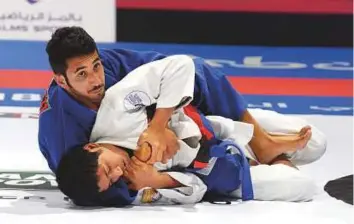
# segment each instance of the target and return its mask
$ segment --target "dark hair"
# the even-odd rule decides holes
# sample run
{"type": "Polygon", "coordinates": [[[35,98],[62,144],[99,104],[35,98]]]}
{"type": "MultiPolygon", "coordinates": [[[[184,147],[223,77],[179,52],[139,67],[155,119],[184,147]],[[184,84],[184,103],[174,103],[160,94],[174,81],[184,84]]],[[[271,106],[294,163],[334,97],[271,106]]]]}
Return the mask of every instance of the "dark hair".
{"type": "Polygon", "coordinates": [[[96,201],[99,196],[99,188],[97,184],[98,180],[97,173],[98,166],[98,162],[99,152],[92,152],[84,150],[82,146],[78,146],[68,151],[61,159],[56,172],[56,180],[58,184],[58,188],[67,196],[71,199],[78,202],[83,201],[96,201]]]}
{"type": "Polygon", "coordinates": [[[97,184],[98,179],[97,174],[99,152],[91,152],[84,149],[82,145],[71,149],[60,160],[56,173],[56,180],[58,184],[58,189],[72,200],[74,204],[81,206],[94,206],[117,207],[123,207],[131,204],[132,203],[137,192],[129,190],[127,185],[123,179],[121,178],[105,191],[99,193],[99,188],[97,184]]]}
{"type": "Polygon", "coordinates": [[[66,61],[71,58],[85,55],[93,53],[98,49],[94,40],[83,28],[75,26],[70,27],[63,27],[56,30],[47,44],[46,49],[49,58],[49,62],[54,73],[57,74],[63,74],[66,78],[66,74],[67,66],[66,61]]]}

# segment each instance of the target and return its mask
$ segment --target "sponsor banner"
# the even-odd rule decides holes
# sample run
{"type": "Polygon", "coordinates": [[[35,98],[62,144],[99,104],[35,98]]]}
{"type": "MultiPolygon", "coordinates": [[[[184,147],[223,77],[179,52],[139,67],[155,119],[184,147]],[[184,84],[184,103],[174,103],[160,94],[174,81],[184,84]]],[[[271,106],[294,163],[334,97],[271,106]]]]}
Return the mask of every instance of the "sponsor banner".
{"type": "Polygon", "coordinates": [[[32,107],[40,107],[40,103],[43,95],[44,95],[45,91],[44,89],[0,89],[0,106],[11,106],[32,107]]]}
{"type": "MultiPolygon", "coordinates": [[[[289,96],[267,95],[246,95],[244,96],[248,103],[248,108],[259,108],[272,110],[287,114],[312,114],[335,115],[342,115],[353,116],[353,97],[322,97],[300,96],[289,96]]],[[[0,89],[0,118],[13,118],[38,119],[38,112],[30,111],[21,111],[1,110],[2,107],[39,107],[44,90],[29,90],[7,89],[0,89]]]]}
{"type": "MultiPolygon", "coordinates": [[[[322,48],[300,47],[269,47],[247,46],[221,46],[199,45],[169,44],[129,43],[120,43],[118,47],[143,51],[147,51],[151,50],[163,53],[168,55],[175,54],[187,54],[192,56],[196,56],[204,58],[208,64],[221,70],[228,75],[248,76],[277,77],[315,78],[331,78],[338,79],[340,78],[353,79],[353,49],[349,48],[322,48]]],[[[107,47],[116,47],[113,45],[104,45],[107,47]]]]}
{"type": "Polygon", "coordinates": [[[96,41],[103,42],[116,42],[116,12],[114,0],[104,0],[100,1],[94,0],[0,0],[0,39],[19,40],[48,40],[55,29],[65,26],[80,26],[86,29],[93,37],[96,41]]]}
{"type": "Polygon", "coordinates": [[[234,11],[257,12],[270,12],[301,13],[314,13],[337,14],[352,14],[352,6],[353,2],[349,0],[320,0],[316,1],[298,0],[288,0],[284,1],[280,0],[274,0],[270,1],[262,0],[248,0],[246,1],[236,0],[169,0],[116,0],[116,4],[118,8],[127,9],[141,9],[164,10],[181,10],[204,11],[234,11]]]}
{"type": "Polygon", "coordinates": [[[245,97],[248,102],[248,108],[259,108],[273,110],[283,114],[310,114],[333,115],[340,115],[353,116],[353,97],[310,97],[288,96],[272,96],[246,95],[245,97]]]}
{"type": "MultiPolygon", "coordinates": [[[[269,77],[285,77],[308,78],[329,78],[338,79],[340,78],[353,79],[353,49],[349,48],[329,48],[293,47],[268,47],[246,46],[218,46],[173,44],[125,43],[113,44],[99,44],[99,48],[122,48],[143,51],[156,51],[167,55],[180,54],[185,54],[204,58],[209,65],[213,67],[222,70],[226,75],[269,77]]],[[[51,75],[47,56],[45,52],[45,43],[39,42],[0,41],[0,48],[2,51],[0,55],[0,79],[7,74],[11,74],[14,69],[21,70],[30,70],[22,73],[37,75],[51,75]]]]}
{"type": "Polygon", "coordinates": [[[3,172],[0,171],[0,189],[15,189],[38,190],[56,190],[58,189],[58,185],[53,174],[54,173],[46,172],[5,172],[7,171],[3,172]]]}
{"type": "MultiPolygon", "coordinates": [[[[40,202],[45,203],[46,206],[56,206],[60,205],[65,206],[69,206],[70,200],[58,189],[58,185],[53,174],[49,172],[23,171],[15,171],[11,172],[7,171],[0,171],[0,201],[7,201],[19,203],[32,202],[40,202]]],[[[27,211],[32,209],[36,212],[37,207],[32,208],[30,207],[26,207],[27,211]]],[[[1,209],[4,213],[6,211],[5,207],[1,209]]]]}

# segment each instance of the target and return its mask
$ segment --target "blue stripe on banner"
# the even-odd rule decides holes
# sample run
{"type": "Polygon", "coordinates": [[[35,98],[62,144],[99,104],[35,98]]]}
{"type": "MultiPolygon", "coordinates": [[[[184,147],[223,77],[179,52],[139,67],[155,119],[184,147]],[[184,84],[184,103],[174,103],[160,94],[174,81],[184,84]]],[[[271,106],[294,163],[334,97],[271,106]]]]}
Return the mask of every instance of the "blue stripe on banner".
{"type": "MultiPolygon", "coordinates": [[[[353,98],[349,97],[314,97],[292,96],[275,96],[253,95],[245,95],[245,98],[248,102],[249,108],[259,108],[273,110],[285,114],[311,114],[334,115],[340,115],[353,116],[353,98]]],[[[43,89],[37,89],[33,90],[25,89],[0,89],[0,106],[10,106],[33,107],[39,107],[41,98],[44,91],[43,89]]]]}
{"type": "Polygon", "coordinates": [[[118,46],[138,50],[152,50],[169,54],[189,54],[199,56],[209,60],[207,61],[213,66],[221,69],[229,75],[246,76],[281,77],[323,78],[332,78],[336,79],[340,78],[353,79],[353,49],[349,48],[324,48],[302,47],[256,47],[234,46],[218,46],[196,45],[163,44],[127,43],[122,43],[118,46]]]}
{"type": "Polygon", "coordinates": [[[292,96],[275,96],[253,95],[246,95],[245,98],[249,104],[247,105],[251,108],[259,108],[273,110],[285,114],[310,114],[333,115],[340,115],[353,116],[353,98],[349,97],[314,97],[292,96]]]}
{"type": "MultiPolygon", "coordinates": [[[[271,47],[222,46],[192,45],[164,44],[123,43],[122,43],[115,44],[99,44],[99,47],[110,48],[126,48],[135,50],[156,51],[169,55],[174,54],[186,54],[193,55],[205,58],[210,65],[220,69],[229,75],[241,76],[276,77],[287,77],[349,79],[353,79],[353,49],[349,48],[333,48],[271,47]]],[[[2,51],[0,55],[0,69],[17,69],[40,70],[48,70],[50,69],[45,49],[45,42],[0,41],[0,48],[2,51]]]]}
{"type": "Polygon", "coordinates": [[[325,78],[332,78],[337,79],[342,78],[349,79],[353,79],[353,49],[349,48],[322,48],[300,47],[273,47],[229,46],[186,45],[170,44],[156,44],[134,43],[120,43],[119,46],[125,48],[139,50],[152,50],[168,54],[189,54],[205,58],[210,65],[222,69],[226,74],[238,76],[279,77],[325,78]]]}

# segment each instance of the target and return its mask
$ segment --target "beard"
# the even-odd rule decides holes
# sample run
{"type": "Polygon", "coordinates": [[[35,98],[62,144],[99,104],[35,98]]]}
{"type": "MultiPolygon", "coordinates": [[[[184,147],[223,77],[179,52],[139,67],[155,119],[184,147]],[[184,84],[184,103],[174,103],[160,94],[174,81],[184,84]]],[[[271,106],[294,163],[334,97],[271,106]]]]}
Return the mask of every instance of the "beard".
{"type": "Polygon", "coordinates": [[[93,94],[83,94],[81,93],[71,86],[70,85],[69,90],[70,94],[78,101],[82,104],[90,108],[90,109],[94,109],[96,110],[100,106],[101,102],[104,97],[105,93],[105,91],[104,86],[101,91],[93,94]]]}

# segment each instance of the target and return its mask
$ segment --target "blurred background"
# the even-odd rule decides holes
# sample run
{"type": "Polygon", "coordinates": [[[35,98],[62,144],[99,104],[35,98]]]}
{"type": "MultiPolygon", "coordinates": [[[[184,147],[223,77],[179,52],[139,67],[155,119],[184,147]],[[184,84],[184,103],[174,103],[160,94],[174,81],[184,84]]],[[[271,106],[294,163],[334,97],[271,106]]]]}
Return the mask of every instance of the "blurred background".
{"type": "Polygon", "coordinates": [[[353,42],[352,0],[222,0],[117,0],[117,40],[122,41],[159,42],[192,43],[250,45],[285,46],[328,46],[351,47],[353,42]]]}
{"type": "Polygon", "coordinates": [[[0,0],[0,106],[15,106],[38,107],[41,96],[52,76],[45,51],[45,45],[54,30],[63,26],[82,26],[91,34],[101,47],[156,51],[166,54],[186,54],[205,58],[207,63],[228,75],[232,84],[242,92],[249,101],[249,106],[275,110],[284,113],[309,114],[352,115],[353,77],[353,21],[352,0],[221,0],[0,0]]]}
{"type": "MultiPolygon", "coordinates": [[[[55,29],[64,26],[82,26],[98,43],[100,48],[126,48],[145,51],[157,51],[167,55],[180,54],[203,57],[206,63],[222,71],[247,100],[249,108],[261,108],[304,117],[324,132],[328,138],[327,152],[319,161],[301,168],[323,186],[327,181],[353,173],[353,10],[353,0],[347,0],[87,0],[0,0],[0,146],[0,189],[27,189],[28,186],[42,190],[48,185],[53,186],[54,177],[38,180],[31,178],[42,173],[49,174],[49,169],[38,148],[37,138],[38,122],[38,111],[41,99],[52,78],[52,74],[45,51],[46,43],[55,29]],[[21,182],[18,177],[15,183],[8,171],[16,171],[16,175],[21,174],[25,182],[21,182]]],[[[49,206],[44,203],[33,206],[24,200],[19,205],[17,201],[2,200],[0,206],[5,213],[16,214],[62,213],[69,211],[57,209],[61,204],[57,202],[49,206]]],[[[319,218],[345,216],[325,204],[315,209],[304,206],[300,212],[290,206],[290,210],[295,212],[291,217],[297,219],[298,215],[308,213],[311,218],[316,211],[319,218]]],[[[271,206],[265,203],[259,213],[265,212],[268,219],[271,206]]],[[[38,217],[31,216],[38,223],[38,217]]],[[[160,210],[155,215],[160,218],[160,210]]],[[[127,213],[131,219],[131,213],[127,213]]]]}
{"type": "Polygon", "coordinates": [[[50,32],[58,26],[73,25],[82,25],[94,36],[97,41],[106,42],[122,41],[129,42],[154,42],[208,44],[254,45],[281,46],[323,46],[352,47],[353,39],[353,26],[352,0],[259,0],[157,0],[59,0],[0,0],[0,39],[47,40],[50,32]]]}

